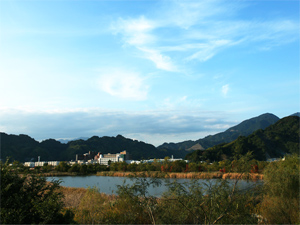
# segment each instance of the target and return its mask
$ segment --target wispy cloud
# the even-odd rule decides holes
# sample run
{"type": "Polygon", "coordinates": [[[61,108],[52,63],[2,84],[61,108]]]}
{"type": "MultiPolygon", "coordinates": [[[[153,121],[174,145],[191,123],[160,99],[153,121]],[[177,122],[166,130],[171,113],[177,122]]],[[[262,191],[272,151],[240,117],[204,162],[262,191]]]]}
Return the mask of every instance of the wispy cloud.
{"type": "Polygon", "coordinates": [[[224,97],[226,97],[229,90],[229,84],[225,84],[227,85],[223,85],[221,90],[224,97]]]}
{"type": "Polygon", "coordinates": [[[253,50],[266,50],[295,40],[299,38],[299,22],[283,18],[260,20],[255,19],[248,20],[244,19],[236,19],[235,15],[240,13],[240,9],[247,7],[243,2],[231,1],[210,0],[204,1],[174,1],[162,2],[157,14],[147,16],[143,15],[136,18],[124,19],[122,18],[113,23],[112,29],[115,34],[121,34],[125,44],[135,47],[142,52],[141,57],[145,58],[153,62],[158,69],[169,71],[177,71],[183,61],[186,62],[196,60],[203,62],[209,60],[222,51],[233,46],[256,43],[257,48],[253,50]],[[175,58],[173,54],[180,51],[180,55],[175,58]]]}
{"type": "Polygon", "coordinates": [[[143,78],[136,72],[129,71],[118,69],[119,70],[111,68],[104,71],[100,71],[101,74],[98,80],[98,84],[100,89],[105,92],[113,96],[125,99],[132,100],[146,100],[149,86],[145,82],[145,78],[143,78]]]}
{"type": "Polygon", "coordinates": [[[130,45],[137,46],[141,46],[154,42],[155,38],[155,36],[151,34],[151,31],[156,28],[156,24],[151,20],[147,19],[143,16],[138,17],[140,18],[132,19],[127,19],[127,20],[120,18],[115,22],[112,23],[111,28],[112,32],[115,34],[121,34],[123,38],[124,43],[130,45]]]}
{"type": "Polygon", "coordinates": [[[165,56],[163,55],[158,51],[153,49],[139,48],[137,49],[141,50],[144,54],[145,58],[146,58],[150,60],[155,64],[158,69],[160,69],[168,71],[178,71],[178,70],[174,64],[172,62],[169,56],[165,56]]]}
{"type": "Polygon", "coordinates": [[[147,59],[151,61],[155,64],[156,68],[168,71],[177,71],[176,67],[172,63],[170,57],[163,55],[157,48],[149,47],[157,42],[157,36],[152,33],[153,30],[158,28],[160,25],[153,20],[146,19],[144,16],[142,16],[136,19],[130,19],[126,20],[121,18],[116,22],[112,24],[111,28],[114,34],[121,34],[123,38],[125,45],[133,46],[134,47],[142,52],[142,57],[147,59]]]}

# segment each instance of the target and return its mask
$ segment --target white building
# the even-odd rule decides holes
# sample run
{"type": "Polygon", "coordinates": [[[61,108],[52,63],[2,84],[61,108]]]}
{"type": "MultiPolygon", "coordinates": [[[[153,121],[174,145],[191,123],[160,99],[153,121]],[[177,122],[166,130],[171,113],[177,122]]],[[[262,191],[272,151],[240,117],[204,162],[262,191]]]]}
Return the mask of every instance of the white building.
{"type": "Polygon", "coordinates": [[[61,161],[50,161],[49,160],[48,165],[54,166],[58,166],[60,162],[61,161]]]}
{"type": "Polygon", "coordinates": [[[46,162],[41,162],[39,161],[34,163],[36,164],[33,166],[38,167],[40,166],[40,167],[44,165],[46,162]]]}
{"type": "Polygon", "coordinates": [[[100,154],[99,158],[98,159],[98,163],[104,165],[109,165],[109,163],[120,162],[124,162],[126,157],[126,151],[123,151],[123,152],[116,154],[109,154],[111,153],[105,154],[100,154]]]}
{"type": "Polygon", "coordinates": [[[34,162],[26,162],[25,161],[24,166],[32,168],[36,165],[35,164],[34,162]]]}
{"type": "Polygon", "coordinates": [[[47,164],[53,166],[57,166],[59,165],[59,161],[48,161],[50,162],[41,161],[43,162],[37,161],[39,162],[26,162],[25,161],[24,166],[33,168],[34,167],[39,167],[43,166],[47,163],[49,163],[47,164]]]}

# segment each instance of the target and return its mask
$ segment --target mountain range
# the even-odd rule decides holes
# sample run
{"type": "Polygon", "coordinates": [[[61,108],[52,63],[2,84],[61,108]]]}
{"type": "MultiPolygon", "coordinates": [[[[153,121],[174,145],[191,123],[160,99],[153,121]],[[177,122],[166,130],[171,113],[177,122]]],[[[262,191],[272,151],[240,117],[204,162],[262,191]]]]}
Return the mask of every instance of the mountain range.
{"type": "MultiPolygon", "coordinates": [[[[121,135],[114,137],[100,137],[94,136],[85,140],[80,139],[71,141],[67,143],[62,143],[53,139],[49,139],[39,142],[28,136],[23,134],[17,135],[8,134],[0,132],[1,144],[1,153],[0,157],[3,161],[7,157],[11,157],[11,160],[17,160],[21,162],[33,160],[36,161],[39,155],[42,161],[56,161],[74,160],[77,154],[83,154],[89,151],[95,151],[103,153],[118,153],[127,149],[133,159],[163,158],[172,155],[177,158],[184,158],[189,152],[198,152],[207,149],[204,153],[214,146],[225,147],[223,143],[230,143],[235,140],[240,141],[247,136],[251,135],[255,131],[260,132],[270,126],[281,121],[278,117],[270,113],[266,113],[257,117],[252,118],[230,128],[223,132],[200,139],[196,141],[188,141],[177,143],[165,143],[158,147],[139,141],[126,138],[121,135]]],[[[294,129],[290,135],[300,135],[294,129]]],[[[284,138],[283,134],[275,137],[276,138],[284,138]]],[[[270,158],[274,155],[268,151],[270,158]]],[[[270,139],[262,139],[269,143],[270,139]]],[[[299,123],[294,122],[299,129],[299,123]]],[[[283,122],[280,126],[286,127],[283,122]]],[[[290,148],[295,148],[293,143],[290,148]]],[[[294,114],[299,117],[299,113],[294,114]]]]}
{"type": "Polygon", "coordinates": [[[286,154],[292,154],[294,153],[299,154],[300,145],[299,144],[300,137],[299,130],[299,116],[289,116],[279,120],[275,124],[268,126],[265,130],[261,129],[257,130],[248,136],[240,136],[235,140],[229,143],[225,143],[213,146],[204,151],[200,150],[197,150],[191,153],[187,154],[186,159],[190,160],[195,162],[204,160],[217,161],[227,159],[231,159],[238,158],[248,152],[252,152],[253,158],[259,160],[265,160],[271,158],[275,158],[282,157],[286,154]]]}
{"type": "Polygon", "coordinates": [[[165,143],[157,147],[159,149],[186,150],[203,150],[222,143],[228,143],[235,140],[240,136],[247,136],[259,129],[264,129],[269,126],[277,122],[279,119],[278,117],[270,113],[266,113],[256,117],[252,118],[244,121],[237,125],[230,128],[223,132],[214,135],[210,135],[204,138],[193,141],[187,141],[176,143],[165,143]]]}
{"type": "Polygon", "coordinates": [[[10,135],[0,132],[1,142],[1,159],[4,160],[9,156],[12,161],[15,160],[22,162],[29,161],[37,161],[39,155],[42,161],[66,161],[75,160],[76,154],[83,154],[92,151],[100,152],[104,154],[109,153],[118,153],[122,151],[127,150],[132,158],[133,159],[163,158],[166,156],[172,156],[179,158],[184,158],[188,151],[160,150],[155,147],[156,146],[139,141],[126,138],[121,135],[114,137],[100,137],[94,136],[86,140],[78,140],[70,141],[66,144],[65,144],[53,139],[49,139],[39,142],[28,136],[23,134],[17,135],[10,135]]]}

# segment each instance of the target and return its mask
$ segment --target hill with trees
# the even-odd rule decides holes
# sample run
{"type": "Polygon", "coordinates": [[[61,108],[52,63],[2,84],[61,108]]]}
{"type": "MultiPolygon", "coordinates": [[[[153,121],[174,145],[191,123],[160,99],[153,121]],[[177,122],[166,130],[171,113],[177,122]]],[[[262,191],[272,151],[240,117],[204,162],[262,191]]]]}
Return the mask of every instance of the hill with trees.
{"type": "Polygon", "coordinates": [[[40,156],[42,161],[64,161],[75,160],[76,154],[83,154],[92,151],[100,152],[104,154],[107,153],[118,153],[122,151],[127,150],[133,159],[162,158],[173,155],[178,158],[184,158],[187,153],[186,151],[162,150],[157,149],[155,146],[139,141],[126,138],[120,135],[113,137],[100,137],[94,136],[86,140],[77,140],[69,142],[66,144],[60,142],[53,139],[49,139],[41,142],[39,142],[28,136],[23,134],[19,135],[9,135],[5,133],[0,133],[1,139],[1,159],[4,160],[9,156],[12,161],[16,160],[21,162],[30,161],[37,161],[38,156],[40,156]]]}
{"type": "Polygon", "coordinates": [[[300,149],[299,140],[300,136],[299,131],[299,116],[290,116],[279,120],[279,121],[272,125],[268,127],[264,130],[260,129],[256,131],[247,137],[243,136],[238,137],[237,139],[229,143],[225,143],[214,146],[204,151],[198,150],[195,151],[186,155],[186,159],[197,162],[198,161],[210,160],[211,161],[218,161],[226,159],[231,159],[238,158],[248,152],[252,152],[253,157],[258,160],[265,160],[269,158],[275,158],[282,157],[286,154],[290,154],[295,153],[299,154],[299,147],[300,149]]]}
{"type": "Polygon", "coordinates": [[[264,129],[269,126],[277,122],[279,119],[278,117],[270,113],[266,113],[256,117],[252,118],[244,121],[237,125],[230,128],[223,132],[214,135],[210,135],[204,138],[193,141],[186,141],[178,143],[165,143],[162,145],[158,146],[158,149],[187,150],[203,150],[214,146],[223,143],[228,143],[233,141],[240,136],[247,136],[251,134],[255,131],[259,129],[264,129]]]}

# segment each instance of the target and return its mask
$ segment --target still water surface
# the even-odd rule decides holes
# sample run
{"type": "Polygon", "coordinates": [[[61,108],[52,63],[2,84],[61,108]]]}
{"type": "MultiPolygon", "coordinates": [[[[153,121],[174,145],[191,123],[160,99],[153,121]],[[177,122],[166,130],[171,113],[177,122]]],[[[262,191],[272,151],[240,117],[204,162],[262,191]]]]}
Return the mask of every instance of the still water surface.
{"type": "MultiPolygon", "coordinates": [[[[137,178],[120,177],[98,176],[65,176],[63,177],[47,177],[47,181],[56,180],[60,180],[62,186],[69,187],[75,187],[82,188],[95,187],[99,188],[101,192],[108,194],[116,194],[117,190],[117,185],[123,185],[125,183],[130,185],[134,183],[137,178]]],[[[162,185],[158,187],[154,187],[150,186],[148,190],[150,195],[158,197],[162,195],[162,193],[168,190],[168,187],[166,186],[166,182],[173,182],[175,179],[179,183],[185,183],[190,181],[190,179],[183,179],[161,178],[156,178],[162,181],[162,185]]],[[[252,181],[240,180],[237,185],[242,188],[252,187],[253,185],[262,184],[262,181],[252,181]]],[[[198,179],[199,183],[204,184],[208,184],[210,181],[213,185],[218,179],[198,179]]],[[[234,184],[236,180],[229,180],[230,184],[234,184]]],[[[149,180],[152,178],[145,178],[149,180]]]]}

